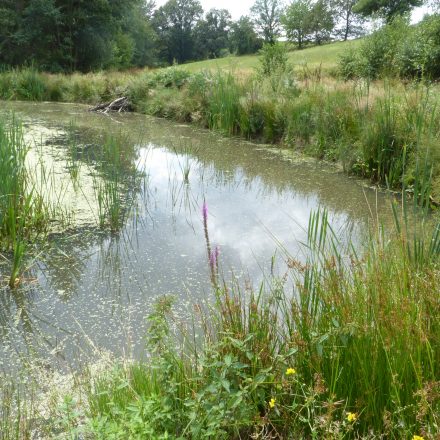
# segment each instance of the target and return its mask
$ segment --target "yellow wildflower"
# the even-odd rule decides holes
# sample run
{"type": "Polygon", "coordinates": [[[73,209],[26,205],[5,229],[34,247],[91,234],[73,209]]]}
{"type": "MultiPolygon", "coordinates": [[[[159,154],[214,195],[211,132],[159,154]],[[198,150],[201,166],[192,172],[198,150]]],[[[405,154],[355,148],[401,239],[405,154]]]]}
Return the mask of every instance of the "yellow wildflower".
{"type": "Polygon", "coordinates": [[[285,373],[287,376],[296,374],[297,373],[295,369],[293,368],[287,368],[286,373],[285,373]]]}
{"type": "Polygon", "coordinates": [[[348,412],[347,415],[347,421],[350,422],[355,422],[357,419],[358,418],[357,413],[348,412]]]}
{"type": "Polygon", "coordinates": [[[412,440],[424,440],[424,437],[417,435],[413,435],[412,440]]]}
{"type": "Polygon", "coordinates": [[[276,399],[275,398],[271,398],[269,402],[269,406],[270,408],[274,408],[276,401],[276,399]]]}

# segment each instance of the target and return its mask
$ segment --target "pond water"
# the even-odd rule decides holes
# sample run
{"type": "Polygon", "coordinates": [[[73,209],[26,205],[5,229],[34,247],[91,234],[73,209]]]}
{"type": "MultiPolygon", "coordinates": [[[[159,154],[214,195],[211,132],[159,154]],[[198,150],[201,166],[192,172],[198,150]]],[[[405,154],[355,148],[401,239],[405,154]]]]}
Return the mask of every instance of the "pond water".
{"type": "Polygon", "coordinates": [[[31,145],[30,166],[42,160],[54,176],[51,185],[64,205],[70,222],[68,230],[62,233],[55,225],[49,241],[33,263],[28,279],[15,292],[3,287],[0,291],[0,369],[11,372],[30,359],[50,368],[61,369],[94,357],[95,349],[108,350],[116,355],[141,356],[146,326],[146,318],[154,301],[163,294],[171,294],[177,297],[177,313],[183,316],[191,311],[192,304],[210,301],[212,292],[202,212],[203,202],[207,204],[209,237],[212,248],[218,247],[221,273],[224,279],[257,285],[274,270],[280,274],[285,272],[285,253],[300,259],[304,258],[304,244],[310,212],[326,208],[334,230],[343,237],[350,233],[359,244],[368,222],[378,213],[382,219],[390,215],[390,202],[387,196],[365,188],[362,183],[348,177],[331,165],[295,156],[291,151],[225,138],[213,133],[136,114],[106,115],[88,113],[83,105],[8,103],[2,106],[4,113],[13,111],[23,123],[27,140],[31,145]],[[72,134],[83,149],[93,149],[109,132],[122,139],[128,166],[139,170],[135,185],[126,194],[133,206],[118,233],[110,233],[97,227],[97,199],[92,190],[94,183],[90,162],[81,164],[76,186],[70,179],[69,144],[72,134]],[[273,257],[276,253],[278,262],[273,270],[273,257]]]}

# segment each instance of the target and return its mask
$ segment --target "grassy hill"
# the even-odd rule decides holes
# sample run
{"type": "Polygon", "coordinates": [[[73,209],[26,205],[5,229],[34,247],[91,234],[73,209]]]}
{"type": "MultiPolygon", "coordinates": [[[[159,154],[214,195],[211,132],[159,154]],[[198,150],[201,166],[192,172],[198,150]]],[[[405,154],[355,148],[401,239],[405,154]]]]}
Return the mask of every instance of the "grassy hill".
{"type": "MultiPolygon", "coordinates": [[[[333,68],[337,65],[340,56],[349,49],[358,46],[361,40],[354,40],[345,42],[337,42],[305,49],[301,50],[294,50],[289,53],[289,61],[294,65],[306,65],[313,68],[322,65],[323,70],[329,70],[333,68]]],[[[202,70],[232,70],[244,73],[248,72],[258,66],[258,55],[237,56],[229,56],[224,58],[194,62],[183,65],[186,71],[195,72],[202,70]]]]}

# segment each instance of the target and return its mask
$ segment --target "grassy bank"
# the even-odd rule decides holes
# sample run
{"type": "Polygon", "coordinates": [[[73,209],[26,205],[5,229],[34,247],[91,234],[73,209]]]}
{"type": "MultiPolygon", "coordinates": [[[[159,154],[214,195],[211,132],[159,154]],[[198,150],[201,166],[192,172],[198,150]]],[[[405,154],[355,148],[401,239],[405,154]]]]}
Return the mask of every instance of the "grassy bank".
{"type": "Polygon", "coordinates": [[[151,360],[114,371],[97,379],[88,396],[89,402],[90,429],[100,439],[111,435],[121,439],[130,432],[130,438],[272,438],[296,439],[301,438],[413,438],[416,434],[432,440],[440,433],[440,354],[438,289],[440,242],[439,228],[419,229],[417,233],[398,226],[391,240],[372,232],[364,254],[358,257],[353,253],[348,259],[336,251],[337,238],[329,227],[325,211],[311,215],[308,234],[309,259],[304,263],[288,257],[289,270],[283,279],[274,279],[257,291],[242,291],[236,286],[218,286],[214,273],[213,282],[217,292],[217,304],[206,312],[197,307],[195,322],[201,322],[203,344],[194,344],[191,330],[184,330],[176,334],[170,330],[180,326],[173,317],[171,299],[164,298],[149,318],[150,328],[146,344],[151,360]],[[294,288],[291,292],[287,280],[293,281],[294,288]]]}
{"type": "Polygon", "coordinates": [[[438,163],[440,139],[439,91],[437,86],[429,86],[418,83],[405,84],[391,81],[371,82],[364,80],[345,82],[323,77],[320,68],[308,68],[296,73],[288,68],[275,69],[266,74],[242,77],[231,73],[207,72],[191,73],[180,68],[171,68],[154,72],[96,74],[67,76],[42,74],[32,70],[11,71],[0,74],[0,98],[41,101],[47,100],[95,104],[124,95],[129,97],[135,111],[183,122],[189,122],[224,133],[269,143],[280,143],[302,151],[315,157],[341,162],[347,172],[362,176],[395,189],[403,186],[413,191],[416,179],[424,187],[429,174],[430,185],[425,192],[436,200],[440,199],[440,171],[438,163]],[[427,176],[420,169],[429,170],[427,176]]]}
{"type": "Polygon", "coordinates": [[[194,304],[194,327],[173,315],[173,298],[166,297],[159,301],[149,317],[145,362],[111,362],[98,373],[84,372],[76,377],[71,388],[66,388],[47,404],[51,411],[38,414],[39,404],[22,399],[22,412],[13,411],[13,396],[3,401],[3,413],[12,438],[27,438],[25,434],[43,432],[45,438],[152,439],[237,439],[241,438],[306,439],[316,438],[337,439],[437,439],[440,432],[440,310],[438,297],[440,229],[421,225],[412,230],[396,219],[396,231],[385,238],[380,231],[372,232],[361,256],[351,252],[349,258],[337,252],[337,238],[329,226],[325,211],[311,215],[307,246],[309,257],[305,263],[287,256],[288,270],[283,278],[273,278],[256,291],[249,288],[242,290],[236,285],[219,285],[216,265],[210,264],[217,300],[210,309],[194,304]]]}

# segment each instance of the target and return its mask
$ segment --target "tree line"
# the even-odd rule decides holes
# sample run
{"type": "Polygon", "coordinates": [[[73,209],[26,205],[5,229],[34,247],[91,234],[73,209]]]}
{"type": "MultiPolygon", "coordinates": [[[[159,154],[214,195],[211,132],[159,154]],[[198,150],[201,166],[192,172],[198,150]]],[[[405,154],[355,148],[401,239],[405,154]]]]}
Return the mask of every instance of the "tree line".
{"type": "Polygon", "coordinates": [[[331,39],[348,39],[361,35],[365,28],[365,20],[374,15],[379,15],[389,22],[397,15],[403,14],[423,3],[423,0],[292,0],[287,5],[281,0],[256,0],[248,15],[233,21],[228,10],[214,8],[205,13],[199,0],[170,0],[161,7],[156,7],[154,1],[138,0],[0,0],[0,65],[7,66],[35,65],[39,69],[55,72],[90,71],[98,69],[155,66],[219,57],[232,53],[243,55],[257,52],[264,43],[272,44],[282,36],[286,37],[300,48],[311,42],[320,44],[331,39]]]}

